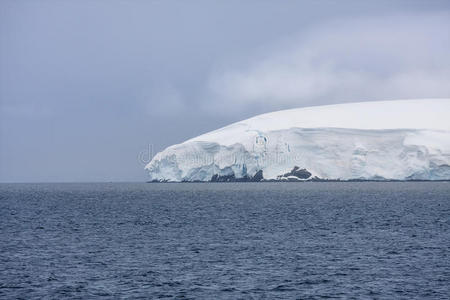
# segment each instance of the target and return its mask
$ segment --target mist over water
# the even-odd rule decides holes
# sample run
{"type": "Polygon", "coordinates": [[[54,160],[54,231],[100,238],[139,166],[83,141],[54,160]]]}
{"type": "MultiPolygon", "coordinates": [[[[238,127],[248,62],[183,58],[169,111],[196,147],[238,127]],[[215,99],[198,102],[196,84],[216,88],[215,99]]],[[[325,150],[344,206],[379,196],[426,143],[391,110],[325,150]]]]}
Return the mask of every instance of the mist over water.
{"type": "Polygon", "coordinates": [[[227,298],[268,299],[342,297],[393,299],[450,298],[450,263],[448,256],[450,245],[450,182],[394,182],[310,183],[143,184],[0,184],[0,298],[106,298],[135,297],[154,298],[161,297],[222,299],[227,298]]]}

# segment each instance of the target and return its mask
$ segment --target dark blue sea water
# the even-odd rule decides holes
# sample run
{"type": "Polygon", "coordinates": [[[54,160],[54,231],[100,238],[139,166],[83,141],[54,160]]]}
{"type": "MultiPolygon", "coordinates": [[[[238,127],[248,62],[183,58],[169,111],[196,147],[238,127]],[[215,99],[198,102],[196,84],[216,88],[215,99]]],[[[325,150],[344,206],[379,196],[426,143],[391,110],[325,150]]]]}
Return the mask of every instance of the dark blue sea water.
{"type": "Polygon", "coordinates": [[[302,183],[116,184],[0,184],[0,299],[125,298],[252,299],[376,298],[381,299],[449,299],[450,292],[450,182],[393,182],[317,183],[302,183]]]}

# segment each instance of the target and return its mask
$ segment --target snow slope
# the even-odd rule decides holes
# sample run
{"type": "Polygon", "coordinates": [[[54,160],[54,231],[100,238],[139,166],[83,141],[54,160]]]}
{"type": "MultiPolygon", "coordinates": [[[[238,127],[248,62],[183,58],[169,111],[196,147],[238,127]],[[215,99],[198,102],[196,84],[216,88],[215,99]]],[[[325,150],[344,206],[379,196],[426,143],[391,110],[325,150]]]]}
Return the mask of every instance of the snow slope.
{"type": "Polygon", "coordinates": [[[169,147],[156,155],[146,168],[149,172],[151,180],[164,181],[209,181],[213,178],[227,180],[259,178],[285,180],[310,179],[314,178],[347,180],[352,179],[425,179],[429,180],[450,179],[450,99],[424,99],[352,103],[302,108],[274,112],[260,115],[230,125],[169,147]],[[306,170],[310,177],[302,176],[290,172],[296,167],[306,170]]]}

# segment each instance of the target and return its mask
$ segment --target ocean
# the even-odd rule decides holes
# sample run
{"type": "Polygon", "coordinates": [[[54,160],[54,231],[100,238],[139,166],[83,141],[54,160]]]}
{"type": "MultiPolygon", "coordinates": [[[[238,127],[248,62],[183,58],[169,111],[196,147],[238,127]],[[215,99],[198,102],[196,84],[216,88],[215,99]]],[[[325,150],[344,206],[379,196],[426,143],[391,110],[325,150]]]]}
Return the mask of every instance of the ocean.
{"type": "Polygon", "coordinates": [[[288,183],[274,182],[270,183],[84,183],[62,184],[0,184],[0,299],[53,299],[132,298],[153,299],[162,298],[193,299],[319,299],[323,298],[388,299],[450,299],[450,182],[320,182],[288,183]]]}

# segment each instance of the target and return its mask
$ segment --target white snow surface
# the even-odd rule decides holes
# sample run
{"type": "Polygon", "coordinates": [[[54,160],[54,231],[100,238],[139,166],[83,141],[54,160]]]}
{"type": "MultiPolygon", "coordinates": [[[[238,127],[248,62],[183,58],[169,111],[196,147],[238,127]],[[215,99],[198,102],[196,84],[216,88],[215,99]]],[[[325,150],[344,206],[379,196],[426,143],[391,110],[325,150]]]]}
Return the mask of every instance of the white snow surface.
{"type": "Polygon", "coordinates": [[[354,179],[368,179],[403,180],[407,179],[450,180],[450,99],[422,99],[352,103],[310,107],[286,110],[263,114],[230,125],[169,147],[158,153],[146,167],[149,172],[150,180],[165,181],[210,181],[214,174],[239,178],[252,177],[261,169],[264,179],[281,179],[292,178],[292,175],[282,176],[297,166],[310,172],[312,178],[349,180],[354,179]]]}

